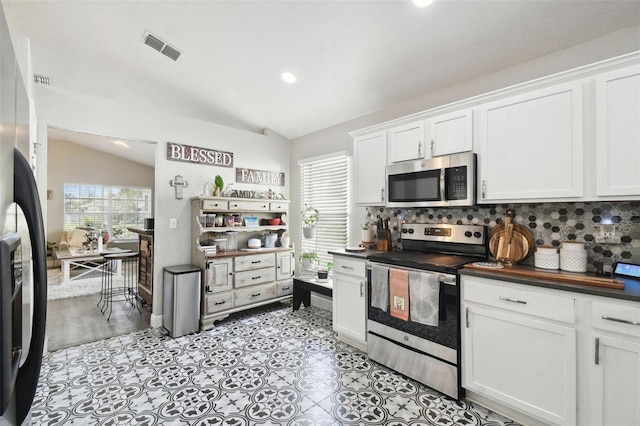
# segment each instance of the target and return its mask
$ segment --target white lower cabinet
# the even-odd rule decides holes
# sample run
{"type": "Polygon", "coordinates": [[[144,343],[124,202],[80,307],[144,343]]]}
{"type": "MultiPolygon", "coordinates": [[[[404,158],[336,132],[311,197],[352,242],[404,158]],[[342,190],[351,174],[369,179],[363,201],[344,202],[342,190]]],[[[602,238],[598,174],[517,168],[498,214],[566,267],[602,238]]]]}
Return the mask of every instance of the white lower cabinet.
{"type": "Polygon", "coordinates": [[[332,296],[333,304],[333,330],[338,333],[338,339],[366,351],[367,346],[366,342],[367,332],[366,322],[367,318],[366,295],[366,274],[365,261],[339,256],[334,256],[333,292],[332,296]]]}
{"type": "Polygon", "coordinates": [[[591,425],[609,425],[640,426],[640,305],[631,303],[593,301],[591,311],[591,347],[589,367],[591,374],[590,395],[591,425]]]}
{"type": "Polygon", "coordinates": [[[559,318],[572,319],[573,301],[569,298],[528,292],[485,279],[463,277],[463,289],[472,289],[464,295],[463,310],[463,387],[545,422],[560,425],[576,425],[576,332],[573,323],[557,323],[555,312],[544,313],[554,305],[566,311],[556,313],[559,318]],[[483,290],[478,292],[483,298],[475,298],[474,286],[483,290]],[[571,311],[566,315],[567,308],[571,311]]]}

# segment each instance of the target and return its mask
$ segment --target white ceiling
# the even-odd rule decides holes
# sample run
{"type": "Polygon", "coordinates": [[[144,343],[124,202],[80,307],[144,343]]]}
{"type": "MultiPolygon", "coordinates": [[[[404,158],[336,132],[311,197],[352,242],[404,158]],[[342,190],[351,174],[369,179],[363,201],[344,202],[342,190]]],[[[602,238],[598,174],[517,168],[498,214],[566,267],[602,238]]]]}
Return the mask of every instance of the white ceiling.
{"type": "Polygon", "coordinates": [[[402,101],[588,41],[640,23],[640,1],[545,0],[440,0],[426,8],[418,8],[409,1],[172,1],[4,0],[3,5],[12,32],[30,37],[34,73],[50,77],[55,88],[101,96],[132,104],[153,104],[173,113],[258,132],[267,127],[291,139],[384,109],[402,101]],[[183,53],[176,63],[143,43],[143,36],[147,30],[183,53]],[[296,73],[299,81],[293,85],[282,82],[279,75],[286,70],[296,73]]]}

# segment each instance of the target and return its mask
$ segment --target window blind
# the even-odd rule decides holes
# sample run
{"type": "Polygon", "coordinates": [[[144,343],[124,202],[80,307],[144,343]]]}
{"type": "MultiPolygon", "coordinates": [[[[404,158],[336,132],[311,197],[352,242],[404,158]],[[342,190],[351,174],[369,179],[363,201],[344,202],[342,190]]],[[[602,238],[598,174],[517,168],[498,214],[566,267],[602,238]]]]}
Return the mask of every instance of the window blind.
{"type": "Polygon", "coordinates": [[[144,218],[151,216],[151,188],[144,188],[66,183],[64,183],[64,231],[70,231],[77,227],[87,227],[108,231],[113,240],[137,238],[135,234],[128,232],[127,227],[143,227],[144,218]]]}
{"type": "Polygon", "coordinates": [[[328,262],[332,262],[332,257],[327,251],[344,249],[348,241],[348,228],[349,172],[350,158],[343,153],[317,159],[304,160],[300,162],[300,174],[301,178],[300,195],[301,206],[308,204],[319,211],[319,219],[316,225],[316,238],[302,238],[300,247],[302,251],[312,251],[318,254],[320,268],[326,268],[328,262]]]}

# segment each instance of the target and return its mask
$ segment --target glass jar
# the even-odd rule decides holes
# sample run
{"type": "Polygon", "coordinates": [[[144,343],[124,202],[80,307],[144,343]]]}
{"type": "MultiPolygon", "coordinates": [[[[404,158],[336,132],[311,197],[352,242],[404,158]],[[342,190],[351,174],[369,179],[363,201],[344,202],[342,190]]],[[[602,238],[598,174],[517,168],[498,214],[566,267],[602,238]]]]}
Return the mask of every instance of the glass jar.
{"type": "Polygon", "coordinates": [[[214,227],[216,215],[214,214],[206,214],[206,227],[214,227]]]}
{"type": "Polygon", "coordinates": [[[221,252],[225,252],[227,249],[227,239],[225,238],[217,238],[219,239],[214,239],[214,243],[216,248],[216,252],[220,253],[221,252]]]}
{"type": "Polygon", "coordinates": [[[233,216],[229,215],[226,215],[225,218],[225,226],[228,227],[234,227],[235,224],[233,216]]]}
{"type": "Polygon", "coordinates": [[[237,244],[238,232],[236,231],[228,231],[224,234],[227,241],[227,250],[230,251],[237,251],[237,244]]]}
{"type": "Polygon", "coordinates": [[[233,216],[234,222],[234,226],[242,226],[243,220],[241,215],[239,214],[234,214],[233,216]]]}
{"type": "Polygon", "coordinates": [[[215,217],[215,226],[218,227],[223,227],[224,225],[224,217],[221,215],[219,215],[215,217]]]}

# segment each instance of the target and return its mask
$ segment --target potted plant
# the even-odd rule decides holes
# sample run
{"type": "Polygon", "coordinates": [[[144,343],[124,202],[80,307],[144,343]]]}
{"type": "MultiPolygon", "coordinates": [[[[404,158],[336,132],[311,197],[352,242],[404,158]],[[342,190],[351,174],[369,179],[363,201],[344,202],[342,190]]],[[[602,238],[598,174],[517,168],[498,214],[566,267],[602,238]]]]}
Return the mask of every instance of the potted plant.
{"type": "Polygon", "coordinates": [[[213,192],[212,196],[219,196],[224,186],[224,182],[222,177],[220,175],[216,175],[214,181],[213,192]]]}
{"type": "Polygon", "coordinates": [[[309,251],[305,251],[300,254],[300,261],[303,269],[308,270],[314,269],[318,266],[319,262],[319,258],[316,252],[309,251]]]}
{"type": "Polygon", "coordinates": [[[300,212],[301,216],[301,220],[304,238],[315,238],[315,227],[318,221],[319,217],[319,211],[315,208],[305,203],[303,207],[300,212]]]}
{"type": "Polygon", "coordinates": [[[374,240],[374,232],[371,225],[368,223],[364,223],[366,224],[361,224],[362,232],[362,242],[367,243],[373,242],[374,240]]]}

